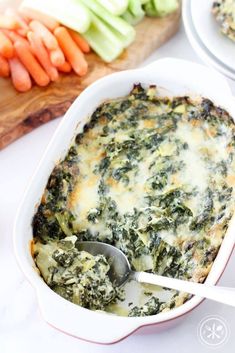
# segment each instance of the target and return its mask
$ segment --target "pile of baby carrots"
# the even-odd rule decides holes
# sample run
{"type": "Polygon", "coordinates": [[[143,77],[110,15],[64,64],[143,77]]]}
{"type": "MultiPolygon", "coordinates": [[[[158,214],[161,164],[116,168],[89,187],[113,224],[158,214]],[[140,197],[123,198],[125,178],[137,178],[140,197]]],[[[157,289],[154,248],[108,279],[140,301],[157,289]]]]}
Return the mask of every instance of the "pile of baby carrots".
{"type": "Polygon", "coordinates": [[[59,73],[69,73],[73,70],[78,76],[83,76],[87,73],[88,65],[84,55],[90,51],[88,43],[76,32],[61,25],[57,22],[53,20],[48,21],[47,18],[41,20],[30,18],[20,14],[15,9],[6,9],[4,13],[0,15],[0,77],[10,77],[15,88],[21,92],[26,92],[32,88],[33,82],[40,86],[46,86],[52,81],[56,81],[59,77],[59,73]]]}

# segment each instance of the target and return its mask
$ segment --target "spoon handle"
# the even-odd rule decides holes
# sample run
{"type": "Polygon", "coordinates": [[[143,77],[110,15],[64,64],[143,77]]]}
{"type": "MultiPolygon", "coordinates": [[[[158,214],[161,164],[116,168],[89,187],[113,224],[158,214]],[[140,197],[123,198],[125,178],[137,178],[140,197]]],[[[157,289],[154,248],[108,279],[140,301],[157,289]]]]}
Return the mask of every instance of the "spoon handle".
{"type": "Polygon", "coordinates": [[[132,272],[131,277],[138,282],[143,283],[147,283],[177,290],[200,296],[201,297],[206,298],[235,307],[235,288],[223,287],[198,283],[194,282],[181,280],[148,273],[144,272],[132,272]]]}

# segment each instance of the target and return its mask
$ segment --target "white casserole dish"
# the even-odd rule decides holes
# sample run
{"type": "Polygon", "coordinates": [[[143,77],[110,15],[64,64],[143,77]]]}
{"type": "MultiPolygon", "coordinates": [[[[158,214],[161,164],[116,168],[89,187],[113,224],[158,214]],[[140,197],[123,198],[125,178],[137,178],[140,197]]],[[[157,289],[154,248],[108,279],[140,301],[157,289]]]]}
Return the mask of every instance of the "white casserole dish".
{"type": "MultiPolygon", "coordinates": [[[[73,137],[82,130],[90,115],[101,102],[108,99],[126,95],[131,89],[134,83],[140,83],[144,85],[155,84],[168,90],[171,95],[201,95],[210,99],[227,110],[235,119],[235,102],[228,84],[220,74],[204,66],[178,59],[166,58],[155,62],[144,68],[116,73],[105,77],[97,81],[86,89],[75,101],[66,114],[54,135],[33,177],[17,214],[14,226],[14,250],[19,264],[26,277],[36,290],[40,308],[44,318],[48,323],[66,333],[89,341],[106,344],[114,343],[121,340],[141,327],[156,325],[156,328],[162,328],[196,307],[203,299],[199,297],[194,297],[181,306],[164,313],[152,316],[142,317],[122,317],[110,315],[104,313],[91,311],[78,306],[64,299],[51,290],[38,274],[30,252],[30,241],[32,237],[31,221],[41,197],[49,176],[57,161],[64,157],[73,137]]],[[[235,218],[233,217],[219,252],[215,260],[212,268],[206,280],[207,284],[215,284],[221,275],[232,252],[235,240],[235,218]]]]}

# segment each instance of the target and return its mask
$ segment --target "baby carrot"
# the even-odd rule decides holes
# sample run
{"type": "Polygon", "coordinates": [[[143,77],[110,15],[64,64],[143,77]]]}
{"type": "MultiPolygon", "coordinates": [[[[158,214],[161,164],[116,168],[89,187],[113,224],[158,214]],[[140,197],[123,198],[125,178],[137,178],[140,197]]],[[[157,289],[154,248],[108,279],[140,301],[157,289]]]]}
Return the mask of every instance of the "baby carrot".
{"type": "Polygon", "coordinates": [[[30,22],[30,18],[32,20],[36,20],[40,22],[45,26],[52,31],[57,27],[59,26],[59,23],[55,20],[52,18],[35,10],[20,6],[19,11],[25,20],[25,21],[30,22]]]}
{"type": "Polygon", "coordinates": [[[70,62],[65,61],[63,65],[57,67],[59,71],[66,73],[67,73],[71,72],[72,68],[70,64],[68,63],[70,62]]]}
{"type": "Polygon", "coordinates": [[[14,54],[14,49],[12,44],[8,37],[0,30],[0,54],[6,58],[12,58],[14,54]]]}
{"type": "Polygon", "coordinates": [[[45,86],[49,84],[50,80],[48,76],[44,70],[33,55],[27,46],[23,43],[19,41],[15,41],[14,46],[15,50],[19,59],[28,71],[32,77],[39,86],[45,86]]]}
{"type": "Polygon", "coordinates": [[[68,60],[72,67],[75,72],[76,73],[81,76],[85,75],[87,73],[88,65],[85,59],[83,54],[71,37],[69,33],[66,29],[65,27],[59,26],[54,31],[54,33],[57,39],[60,46],[64,53],[67,60],[68,60]]]}
{"type": "Polygon", "coordinates": [[[60,48],[58,47],[57,49],[53,50],[52,50],[49,52],[51,63],[56,67],[63,65],[65,63],[65,59],[64,54],[60,48]]]}
{"type": "Polygon", "coordinates": [[[37,34],[33,32],[29,32],[27,36],[34,53],[35,56],[38,60],[41,65],[45,70],[49,77],[51,81],[55,81],[58,79],[59,75],[57,69],[53,66],[51,62],[47,51],[43,44],[41,39],[37,34]]]}
{"type": "Polygon", "coordinates": [[[32,85],[32,84],[29,73],[28,72],[26,69],[18,59],[19,58],[13,58],[9,60],[9,62],[10,68],[12,81],[14,86],[16,89],[17,90],[21,92],[25,92],[31,89],[32,85]]]}
{"type": "Polygon", "coordinates": [[[23,37],[15,31],[4,29],[6,30],[2,30],[3,33],[14,43],[16,41],[22,41],[24,43],[29,45],[29,44],[26,38],[23,37]]]}
{"type": "Polygon", "coordinates": [[[4,13],[7,17],[8,16],[13,19],[17,23],[19,28],[22,29],[28,30],[28,26],[26,22],[18,13],[15,9],[11,8],[7,8],[4,13]]]}
{"type": "Polygon", "coordinates": [[[4,15],[0,14],[0,28],[12,29],[16,29],[20,27],[19,26],[17,22],[14,18],[4,15]]]}
{"type": "Polygon", "coordinates": [[[25,37],[27,36],[28,30],[23,28],[19,28],[21,29],[17,29],[16,31],[20,36],[25,37]]]}
{"type": "Polygon", "coordinates": [[[8,30],[2,30],[4,33],[11,41],[13,43],[17,41],[19,41],[26,45],[31,52],[33,53],[31,46],[30,47],[29,43],[26,38],[19,35],[16,31],[8,30]]]}
{"type": "Polygon", "coordinates": [[[39,35],[42,39],[45,46],[50,50],[54,50],[58,48],[58,43],[54,35],[41,23],[38,21],[34,20],[29,23],[29,25],[30,29],[39,35]]]}
{"type": "Polygon", "coordinates": [[[90,47],[86,40],[77,32],[74,31],[70,29],[68,29],[69,32],[72,38],[78,46],[82,51],[82,52],[87,53],[91,52],[90,51],[90,47]]]}
{"type": "Polygon", "coordinates": [[[0,55],[0,77],[8,77],[10,73],[10,70],[8,62],[5,58],[0,55]]]}

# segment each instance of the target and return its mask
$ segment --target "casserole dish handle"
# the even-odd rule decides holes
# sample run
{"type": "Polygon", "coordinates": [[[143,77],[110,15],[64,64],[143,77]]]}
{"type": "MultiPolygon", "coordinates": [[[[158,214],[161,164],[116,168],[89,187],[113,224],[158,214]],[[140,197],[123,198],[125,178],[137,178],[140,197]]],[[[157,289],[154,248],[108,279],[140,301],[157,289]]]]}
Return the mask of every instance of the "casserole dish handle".
{"type": "Polygon", "coordinates": [[[52,290],[48,288],[44,288],[42,293],[42,288],[36,292],[37,294],[39,302],[40,311],[43,317],[48,324],[66,334],[91,342],[103,344],[111,344],[119,341],[128,336],[140,327],[139,320],[132,320],[131,317],[127,324],[126,317],[117,316],[110,314],[104,316],[104,312],[97,312],[85,309],[62,298],[58,294],[55,298],[55,292],[53,296],[49,295],[48,291],[52,290]]]}

